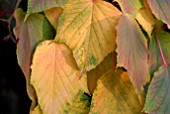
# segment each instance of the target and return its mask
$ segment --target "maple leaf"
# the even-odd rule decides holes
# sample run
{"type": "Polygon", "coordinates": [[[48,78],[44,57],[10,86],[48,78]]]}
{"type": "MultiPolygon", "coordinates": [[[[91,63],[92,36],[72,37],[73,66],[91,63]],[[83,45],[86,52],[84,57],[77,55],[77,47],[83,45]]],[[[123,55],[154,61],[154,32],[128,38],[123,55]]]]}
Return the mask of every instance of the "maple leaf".
{"type": "Polygon", "coordinates": [[[59,44],[53,41],[44,41],[38,46],[37,46],[33,59],[33,63],[31,67],[32,69],[31,79],[31,83],[35,88],[38,98],[38,100],[44,114],[55,114],[72,113],[76,114],[81,113],[87,113],[89,112],[89,108],[88,106],[90,105],[89,101],[84,94],[84,91],[88,93],[87,86],[87,81],[86,76],[84,76],[80,79],[79,80],[80,71],[79,71],[71,52],[68,48],[68,47],[63,44],[59,44]]]}
{"type": "Polygon", "coordinates": [[[69,1],[66,6],[66,7],[59,20],[58,31],[57,30],[58,33],[55,39],[58,42],[67,44],[72,51],[73,51],[73,55],[79,68],[82,70],[84,69],[88,71],[96,67],[110,52],[114,51],[115,47],[115,42],[116,32],[115,27],[119,18],[122,13],[115,7],[113,5],[102,0],[77,0],[73,1],[69,1]]]}
{"type": "Polygon", "coordinates": [[[170,9],[170,1],[168,0],[160,0],[162,1],[158,0],[147,0],[148,3],[154,15],[160,20],[167,24],[169,29],[170,29],[170,17],[169,13],[170,9]]]}
{"type": "Polygon", "coordinates": [[[118,2],[120,6],[123,13],[128,14],[135,17],[138,11],[143,5],[142,1],[140,0],[114,0],[118,2]]]}
{"type": "Polygon", "coordinates": [[[164,65],[162,65],[154,74],[154,76],[149,87],[145,103],[145,106],[143,110],[147,113],[154,114],[169,114],[170,112],[169,108],[170,106],[170,94],[169,96],[170,92],[170,69],[169,65],[168,68],[164,65]]]}
{"type": "Polygon", "coordinates": [[[127,70],[131,80],[134,85],[139,89],[141,89],[143,85],[144,84],[145,84],[148,73],[147,59],[148,53],[147,46],[147,42],[140,30],[140,29],[134,19],[132,18],[128,15],[122,15],[120,19],[119,23],[117,27],[117,41],[116,39],[117,44],[117,48],[116,50],[118,54],[117,59],[117,67],[125,67],[127,70]]]}
{"type": "Polygon", "coordinates": [[[96,90],[94,91],[92,99],[90,114],[94,114],[98,113],[103,114],[134,114],[141,113],[142,107],[139,100],[134,88],[126,72],[124,72],[120,69],[117,70],[117,72],[115,72],[111,69],[110,69],[101,76],[98,81],[96,90]]]}

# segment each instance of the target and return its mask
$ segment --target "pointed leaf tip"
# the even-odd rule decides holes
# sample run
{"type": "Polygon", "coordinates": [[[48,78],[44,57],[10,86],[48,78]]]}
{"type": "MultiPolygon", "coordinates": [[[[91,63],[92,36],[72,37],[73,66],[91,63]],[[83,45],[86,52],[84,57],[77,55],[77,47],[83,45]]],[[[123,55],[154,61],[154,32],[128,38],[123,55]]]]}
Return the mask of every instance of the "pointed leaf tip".
{"type": "Polygon", "coordinates": [[[82,70],[82,69],[86,69],[88,71],[96,67],[110,52],[114,51],[115,47],[115,42],[116,32],[115,27],[119,18],[122,13],[115,7],[111,4],[101,0],[95,0],[93,3],[92,0],[77,0],[71,2],[66,5],[66,8],[62,14],[59,20],[58,34],[55,39],[58,42],[63,42],[68,45],[71,50],[73,51],[73,55],[79,68],[82,70]]]}

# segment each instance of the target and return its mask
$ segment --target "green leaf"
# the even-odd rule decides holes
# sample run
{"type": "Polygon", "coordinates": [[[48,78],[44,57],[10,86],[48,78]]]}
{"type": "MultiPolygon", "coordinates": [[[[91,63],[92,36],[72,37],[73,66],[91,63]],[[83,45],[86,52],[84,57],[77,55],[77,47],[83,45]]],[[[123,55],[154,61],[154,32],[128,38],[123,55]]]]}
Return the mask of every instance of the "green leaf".
{"type": "Polygon", "coordinates": [[[147,42],[140,30],[140,29],[134,19],[127,15],[122,15],[120,19],[119,23],[117,27],[117,50],[116,50],[118,54],[117,61],[117,66],[124,67],[127,69],[128,73],[133,84],[139,89],[141,89],[145,83],[147,78],[148,72],[148,68],[147,64],[148,60],[147,56],[148,56],[147,46],[147,42]]]}
{"type": "Polygon", "coordinates": [[[160,20],[167,24],[169,29],[170,29],[170,17],[169,13],[170,9],[170,1],[168,0],[147,0],[150,7],[154,15],[160,20]]]}
{"type": "MultiPolygon", "coordinates": [[[[159,52],[158,45],[156,41],[155,36],[152,36],[152,38],[150,42],[149,49],[149,57],[150,65],[149,63],[150,68],[150,72],[152,76],[153,74],[163,63],[159,52]]],[[[170,64],[170,55],[169,57],[170,53],[170,34],[167,32],[163,31],[159,31],[158,33],[157,31],[157,36],[159,39],[159,43],[160,41],[161,48],[163,52],[164,57],[167,63],[170,64]]]]}
{"type": "Polygon", "coordinates": [[[64,6],[67,1],[68,0],[28,0],[28,4],[27,15],[26,17],[28,17],[30,14],[35,13],[41,12],[45,10],[47,10],[54,7],[64,7],[64,6]]]}
{"type": "Polygon", "coordinates": [[[118,2],[124,14],[125,13],[126,13],[130,15],[135,17],[138,11],[142,6],[143,8],[143,5],[142,0],[114,0],[118,2]]]}
{"type": "Polygon", "coordinates": [[[33,62],[31,67],[32,71],[31,78],[31,83],[35,88],[37,94],[38,100],[38,102],[44,114],[63,114],[67,113],[78,114],[88,114],[89,110],[90,106],[89,108],[90,103],[88,97],[84,95],[84,92],[88,93],[87,86],[87,79],[86,75],[83,75],[81,79],[79,79],[80,73],[71,52],[68,47],[63,44],[60,44],[53,41],[44,41],[38,46],[37,47],[33,57],[33,62]]]}
{"type": "Polygon", "coordinates": [[[61,43],[62,42],[68,45],[71,50],[73,51],[73,55],[79,68],[82,70],[84,69],[88,71],[96,67],[110,52],[114,51],[115,47],[115,43],[116,31],[115,27],[121,14],[121,12],[115,7],[113,5],[102,0],[76,0],[74,1],[68,2],[64,11],[61,16],[59,20],[58,31],[58,33],[55,39],[56,41],[61,43]]]}
{"type": "Polygon", "coordinates": [[[102,75],[98,81],[96,90],[94,91],[92,99],[92,103],[91,107],[90,114],[140,114],[142,109],[142,105],[141,105],[137,95],[133,86],[129,79],[129,78],[126,72],[121,71],[123,70],[118,69],[117,72],[115,72],[111,69],[110,69],[102,75]]]}
{"type": "Polygon", "coordinates": [[[170,112],[170,107],[169,109],[170,105],[170,76],[169,71],[170,73],[170,69],[169,65],[167,69],[163,64],[154,74],[154,76],[149,87],[145,103],[144,111],[148,113],[155,114],[169,114],[170,112]]]}
{"type": "Polygon", "coordinates": [[[18,38],[17,51],[17,56],[19,64],[23,72],[27,79],[29,76],[29,70],[30,65],[31,57],[33,53],[34,49],[38,43],[44,40],[48,39],[52,39],[53,34],[52,31],[53,30],[52,28],[44,16],[40,14],[32,14],[25,22],[24,20],[25,14],[22,9],[17,9],[15,13],[16,25],[15,33],[17,40],[18,38]]]}

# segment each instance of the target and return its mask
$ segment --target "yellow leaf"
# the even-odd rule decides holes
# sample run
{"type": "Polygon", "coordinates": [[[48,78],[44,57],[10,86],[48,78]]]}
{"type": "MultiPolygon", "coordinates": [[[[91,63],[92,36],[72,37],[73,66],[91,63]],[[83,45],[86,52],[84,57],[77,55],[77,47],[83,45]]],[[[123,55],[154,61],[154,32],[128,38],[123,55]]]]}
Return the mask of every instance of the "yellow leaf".
{"type": "Polygon", "coordinates": [[[30,114],[43,114],[39,104],[38,104],[33,111],[30,112],[30,114]]]}
{"type": "Polygon", "coordinates": [[[151,37],[151,34],[154,27],[155,21],[154,23],[155,19],[151,11],[151,10],[148,5],[146,0],[144,0],[144,7],[141,8],[138,12],[135,18],[136,18],[139,24],[140,24],[150,37],[151,37]]]}
{"type": "Polygon", "coordinates": [[[118,69],[117,72],[115,72],[111,69],[107,71],[98,81],[97,87],[93,94],[91,107],[90,114],[141,114],[142,106],[140,103],[140,102],[133,86],[127,74],[127,72],[123,72],[122,70],[118,69]]]}
{"type": "Polygon", "coordinates": [[[48,10],[46,10],[44,11],[47,18],[53,26],[56,30],[57,29],[58,21],[59,18],[62,12],[63,12],[63,8],[57,7],[53,7],[55,8],[52,8],[48,10]]]}
{"type": "Polygon", "coordinates": [[[83,76],[80,80],[79,78],[79,74],[80,74],[74,59],[70,50],[63,44],[59,44],[53,41],[46,41],[42,43],[36,48],[36,50],[33,59],[31,81],[31,83],[35,88],[37,94],[38,100],[38,102],[40,105],[44,114],[63,114],[64,112],[79,113],[85,113],[89,112],[89,100],[82,100],[84,97],[84,92],[88,93],[87,86],[87,81],[86,76],[83,76]]]}
{"type": "Polygon", "coordinates": [[[57,30],[58,33],[55,39],[58,42],[63,42],[69,46],[69,48],[73,51],[73,55],[75,59],[78,66],[81,70],[86,69],[86,71],[88,71],[96,67],[110,52],[114,51],[115,47],[115,43],[116,31],[115,26],[117,25],[118,21],[119,18],[122,13],[115,7],[111,4],[102,0],[71,0],[67,3],[66,7],[59,20],[58,31],[57,30]]]}
{"type": "Polygon", "coordinates": [[[110,55],[108,56],[94,69],[88,72],[87,73],[87,77],[88,87],[90,94],[93,94],[93,92],[96,88],[98,79],[105,73],[110,69],[112,68],[112,54],[108,54],[110,55]]]}

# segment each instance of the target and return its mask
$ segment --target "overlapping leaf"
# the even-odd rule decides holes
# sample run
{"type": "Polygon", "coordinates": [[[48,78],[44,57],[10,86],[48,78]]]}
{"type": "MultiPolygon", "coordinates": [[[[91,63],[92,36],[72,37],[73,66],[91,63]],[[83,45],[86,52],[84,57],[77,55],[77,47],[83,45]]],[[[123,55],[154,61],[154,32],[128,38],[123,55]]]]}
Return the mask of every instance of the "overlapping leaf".
{"type": "Polygon", "coordinates": [[[33,111],[30,112],[30,114],[43,114],[39,104],[38,104],[33,111]]]}
{"type": "Polygon", "coordinates": [[[122,15],[120,19],[119,23],[117,27],[117,50],[116,50],[118,54],[117,61],[117,66],[124,67],[127,69],[129,75],[131,80],[135,86],[139,89],[141,89],[141,88],[145,83],[148,72],[147,59],[147,42],[140,30],[134,19],[127,15],[122,15]]]}
{"type": "MultiPolygon", "coordinates": [[[[52,38],[52,30],[50,25],[47,21],[43,15],[39,14],[35,14],[31,15],[24,23],[25,14],[22,9],[18,9],[17,11],[16,9],[15,15],[16,23],[17,23],[15,31],[16,38],[18,39],[17,50],[17,54],[18,62],[26,78],[27,84],[27,89],[29,97],[34,101],[35,101],[35,95],[33,87],[29,84],[30,76],[29,78],[30,73],[30,69],[31,57],[33,53],[33,51],[35,47],[39,42],[43,40],[52,38]]],[[[34,108],[34,107],[35,106],[31,107],[34,108]]]]}
{"type": "Polygon", "coordinates": [[[136,15],[138,11],[143,5],[142,1],[140,0],[114,0],[118,2],[124,14],[125,13],[126,13],[132,16],[136,16],[136,15]]]}
{"type": "Polygon", "coordinates": [[[54,7],[64,7],[65,4],[67,0],[28,0],[28,6],[27,13],[27,17],[32,13],[36,13],[41,12],[45,10],[47,10],[54,7]]]}
{"type": "Polygon", "coordinates": [[[31,82],[35,88],[38,98],[38,100],[44,114],[55,114],[72,113],[76,114],[85,113],[85,114],[89,112],[89,106],[90,106],[88,97],[84,96],[84,92],[88,92],[87,88],[87,84],[86,76],[82,76],[81,80],[80,78],[79,80],[80,73],[78,69],[74,59],[73,59],[71,51],[63,44],[59,44],[54,42],[55,41],[46,41],[40,44],[36,49],[33,59],[32,69],[31,82]]]}
{"type": "Polygon", "coordinates": [[[170,112],[170,82],[170,67],[168,68],[166,68],[163,64],[159,69],[159,70],[154,73],[154,76],[149,87],[148,93],[146,99],[144,110],[146,112],[152,114],[169,114],[170,112]]]}
{"type": "Polygon", "coordinates": [[[52,29],[50,25],[47,21],[43,15],[39,14],[34,14],[32,15],[24,22],[25,13],[21,10],[23,9],[17,9],[15,13],[15,18],[17,23],[15,31],[15,34],[18,40],[17,51],[17,56],[19,64],[20,65],[23,72],[27,79],[29,75],[29,70],[31,58],[31,56],[35,47],[40,41],[48,39],[51,39],[53,34],[52,33],[52,29]]]}
{"type": "MultiPolygon", "coordinates": [[[[163,63],[163,62],[160,55],[158,47],[158,45],[154,36],[153,35],[151,42],[150,41],[149,51],[149,55],[150,67],[150,71],[152,75],[163,63]]],[[[166,61],[169,65],[170,63],[170,47],[169,49],[170,45],[170,34],[167,32],[162,31],[157,33],[157,38],[158,36],[161,47],[162,50],[166,61]]]]}
{"type": "Polygon", "coordinates": [[[155,24],[155,20],[156,21],[151,11],[151,10],[148,5],[146,0],[144,0],[144,7],[141,8],[138,12],[135,18],[138,22],[140,24],[150,37],[151,37],[151,34],[155,24]]]}
{"type": "Polygon", "coordinates": [[[63,42],[68,45],[71,50],[73,51],[73,55],[75,59],[78,66],[81,70],[84,69],[88,71],[96,67],[104,58],[106,56],[115,49],[115,38],[116,34],[115,27],[119,18],[121,14],[121,12],[115,7],[113,5],[102,0],[74,0],[76,1],[71,1],[67,4],[65,9],[59,20],[59,23],[58,34],[56,37],[56,41],[59,42],[63,42]]]}
{"type": "Polygon", "coordinates": [[[110,69],[112,69],[112,54],[109,54],[96,68],[88,72],[87,73],[88,88],[91,94],[93,94],[93,92],[95,89],[97,85],[97,80],[105,73],[110,69]]]}
{"type": "Polygon", "coordinates": [[[127,73],[119,69],[117,70],[119,71],[115,72],[111,69],[109,70],[103,74],[102,78],[101,76],[98,82],[97,87],[93,94],[91,110],[90,109],[90,114],[140,114],[140,113],[142,109],[142,105],[140,105],[140,103],[134,88],[128,77],[127,73]]]}
{"type": "Polygon", "coordinates": [[[58,20],[60,16],[63,11],[63,9],[59,7],[55,7],[53,8],[52,8],[48,10],[46,10],[44,11],[46,16],[55,29],[57,30],[58,20]]]}
{"type": "Polygon", "coordinates": [[[170,29],[170,17],[169,13],[170,9],[170,1],[168,0],[147,0],[150,7],[154,15],[160,20],[167,24],[169,29],[170,29]]]}

